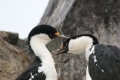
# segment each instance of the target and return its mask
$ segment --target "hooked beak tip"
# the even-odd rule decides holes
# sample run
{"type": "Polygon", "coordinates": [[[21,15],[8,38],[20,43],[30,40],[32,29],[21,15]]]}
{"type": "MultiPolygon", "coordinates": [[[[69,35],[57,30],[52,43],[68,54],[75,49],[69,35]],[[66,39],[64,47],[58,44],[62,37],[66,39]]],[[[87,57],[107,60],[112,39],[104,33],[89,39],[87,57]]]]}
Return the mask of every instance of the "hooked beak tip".
{"type": "Polygon", "coordinates": [[[64,35],[60,35],[59,37],[60,37],[64,39],[70,38],[64,35]]]}
{"type": "Polygon", "coordinates": [[[62,54],[64,53],[67,53],[66,49],[59,49],[56,51],[54,51],[50,52],[54,55],[52,56],[62,54]]]}

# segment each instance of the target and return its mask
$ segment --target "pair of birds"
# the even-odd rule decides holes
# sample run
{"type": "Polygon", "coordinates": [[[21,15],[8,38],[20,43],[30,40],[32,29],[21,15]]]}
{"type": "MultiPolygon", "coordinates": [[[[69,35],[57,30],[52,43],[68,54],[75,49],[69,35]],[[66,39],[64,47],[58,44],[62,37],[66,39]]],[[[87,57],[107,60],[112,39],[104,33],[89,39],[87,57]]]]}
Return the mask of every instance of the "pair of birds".
{"type": "MultiPolygon", "coordinates": [[[[78,54],[85,53],[87,62],[86,76],[86,80],[120,80],[120,49],[114,46],[108,45],[99,44],[97,38],[89,34],[84,34],[76,36],[67,39],[63,44],[60,49],[54,52],[54,54],[69,53],[78,54]]],[[[47,25],[39,25],[34,28],[33,28],[29,34],[28,39],[30,49],[33,51],[36,57],[35,61],[33,61],[30,65],[21,75],[16,78],[16,80],[58,80],[57,77],[56,69],[55,68],[54,61],[51,54],[47,48],[46,49],[46,44],[57,37],[59,37],[63,38],[65,36],[61,36],[57,30],[51,26],[47,25]]]]}

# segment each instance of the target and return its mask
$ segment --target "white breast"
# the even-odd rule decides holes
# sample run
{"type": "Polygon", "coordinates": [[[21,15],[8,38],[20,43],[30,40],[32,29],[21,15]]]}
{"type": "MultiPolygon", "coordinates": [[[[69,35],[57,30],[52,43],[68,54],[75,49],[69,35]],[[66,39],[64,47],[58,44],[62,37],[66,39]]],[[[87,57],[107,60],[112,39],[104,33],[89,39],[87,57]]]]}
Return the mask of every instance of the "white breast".
{"type": "Polygon", "coordinates": [[[86,74],[86,80],[92,80],[89,74],[89,70],[87,65],[86,74]]]}

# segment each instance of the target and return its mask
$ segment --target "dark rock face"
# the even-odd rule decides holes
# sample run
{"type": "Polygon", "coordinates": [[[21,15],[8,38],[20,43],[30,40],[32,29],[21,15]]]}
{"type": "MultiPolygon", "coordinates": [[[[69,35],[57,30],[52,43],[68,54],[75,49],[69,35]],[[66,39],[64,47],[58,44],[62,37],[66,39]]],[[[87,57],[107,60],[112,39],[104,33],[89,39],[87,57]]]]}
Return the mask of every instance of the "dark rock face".
{"type": "Polygon", "coordinates": [[[17,47],[16,46],[19,40],[18,35],[17,33],[13,33],[9,32],[0,31],[0,80],[15,80],[15,78],[23,72],[30,63],[31,61],[25,54],[24,52],[17,47]]]}
{"type": "Polygon", "coordinates": [[[66,17],[66,20],[65,18],[64,23],[65,23],[62,28],[64,34],[67,34],[69,36],[73,36],[77,34],[88,33],[92,34],[96,36],[100,42],[101,43],[116,45],[116,46],[120,47],[119,43],[120,39],[119,40],[120,34],[119,35],[120,26],[119,28],[120,17],[119,12],[120,14],[119,8],[120,10],[120,1],[118,0],[104,0],[100,1],[96,0],[88,0],[90,1],[86,0],[88,1],[76,1],[73,6],[73,10],[72,8],[66,17]],[[65,31],[68,30],[72,32],[70,33],[65,31]]]}
{"type": "MultiPolygon", "coordinates": [[[[120,24],[120,0],[50,0],[50,1],[44,15],[39,24],[49,24],[53,26],[58,29],[61,33],[68,36],[72,36],[85,33],[89,33],[95,35],[98,39],[100,43],[113,45],[119,47],[120,47],[120,26],[119,28],[120,24]]],[[[86,61],[85,58],[84,53],[80,55],[64,54],[59,56],[55,56],[54,58],[56,63],[56,67],[58,72],[59,80],[85,80],[86,61]]],[[[63,40],[54,40],[56,41],[52,42],[48,45],[48,47],[52,52],[52,50],[56,50],[62,41],[63,40]]]]}
{"type": "Polygon", "coordinates": [[[2,38],[9,43],[13,45],[16,45],[18,41],[18,34],[16,33],[7,32],[3,31],[0,31],[0,37],[2,38]]]}
{"type": "Polygon", "coordinates": [[[55,28],[59,27],[60,30],[60,27],[62,24],[67,14],[71,8],[75,0],[50,0],[46,10],[39,24],[47,24],[57,27],[55,28]]]}
{"type": "Polygon", "coordinates": [[[16,46],[20,48],[30,59],[32,62],[35,58],[35,55],[34,54],[30,49],[28,45],[28,41],[27,38],[25,39],[19,39],[16,46]]]}

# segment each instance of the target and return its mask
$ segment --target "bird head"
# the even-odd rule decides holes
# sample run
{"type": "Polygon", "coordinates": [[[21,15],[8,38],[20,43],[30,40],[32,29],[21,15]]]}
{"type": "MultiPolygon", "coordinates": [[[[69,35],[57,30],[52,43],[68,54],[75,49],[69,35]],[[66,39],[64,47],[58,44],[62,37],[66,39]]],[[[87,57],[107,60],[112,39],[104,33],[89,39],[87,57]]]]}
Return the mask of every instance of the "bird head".
{"type": "Polygon", "coordinates": [[[57,37],[61,37],[62,38],[66,36],[61,36],[59,32],[53,27],[49,25],[39,25],[35,27],[30,31],[30,32],[28,36],[28,43],[30,46],[32,42],[40,42],[46,45],[48,43],[52,40],[56,38],[57,37]]]}
{"type": "Polygon", "coordinates": [[[62,45],[61,45],[59,50],[53,52],[53,54],[57,54],[55,55],[65,53],[79,54],[83,53],[87,50],[85,49],[89,49],[94,45],[99,43],[96,37],[92,35],[88,34],[81,34],[83,35],[79,35],[69,38],[65,41],[64,41],[62,45]]]}

